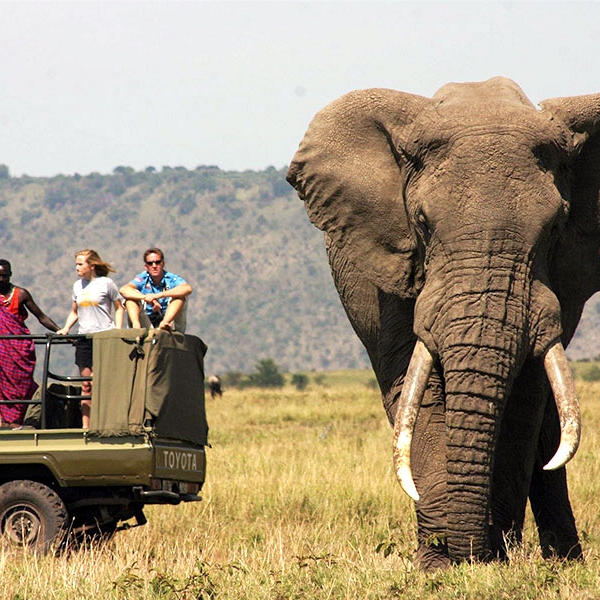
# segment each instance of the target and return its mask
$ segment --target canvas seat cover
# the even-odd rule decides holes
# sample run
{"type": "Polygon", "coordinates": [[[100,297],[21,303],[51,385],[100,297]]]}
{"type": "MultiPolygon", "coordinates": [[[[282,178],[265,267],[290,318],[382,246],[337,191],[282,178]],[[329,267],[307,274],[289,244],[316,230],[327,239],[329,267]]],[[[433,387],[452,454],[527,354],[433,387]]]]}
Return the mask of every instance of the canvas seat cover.
{"type": "Polygon", "coordinates": [[[207,348],[200,338],[182,333],[151,329],[113,329],[93,334],[93,379],[90,428],[90,434],[104,437],[137,434],[144,432],[144,422],[151,420],[157,437],[180,440],[206,446],[208,430],[205,411],[203,358],[207,348]]]}

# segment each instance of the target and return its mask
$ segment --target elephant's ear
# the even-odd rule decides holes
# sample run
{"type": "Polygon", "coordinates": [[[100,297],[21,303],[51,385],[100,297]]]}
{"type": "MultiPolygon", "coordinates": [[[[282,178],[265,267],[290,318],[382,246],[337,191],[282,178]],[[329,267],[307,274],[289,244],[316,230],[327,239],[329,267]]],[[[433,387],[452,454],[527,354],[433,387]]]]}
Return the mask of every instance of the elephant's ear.
{"type": "Polygon", "coordinates": [[[422,97],[384,89],[372,89],[352,92],[333,102],[317,114],[311,123],[290,166],[287,178],[305,204],[310,219],[314,225],[327,233],[330,239],[363,274],[371,282],[386,292],[406,297],[414,296],[420,286],[421,273],[416,242],[409,228],[403,201],[403,178],[397,150],[399,143],[415,116],[431,101],[422,97]]]}
{"type": "Polygon", "coordinates": [[[600,290],[600,258],[599,254],[600,234],[600,94],[550,99],[540,103],[542,109],[564,124],[572,133],[574,145],[570,167],[571,177],[571,209],[568,223],[559,243],[554,262],[554,277],[564,297],[576,293],[583,302],[595,292],[600,290]]]}

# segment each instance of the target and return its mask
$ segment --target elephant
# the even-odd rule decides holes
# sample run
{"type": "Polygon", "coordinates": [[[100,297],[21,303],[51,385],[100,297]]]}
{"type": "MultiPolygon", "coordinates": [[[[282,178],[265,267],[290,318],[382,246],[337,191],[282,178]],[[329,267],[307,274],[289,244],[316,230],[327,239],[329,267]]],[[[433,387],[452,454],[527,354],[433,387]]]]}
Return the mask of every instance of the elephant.
{"type": "Polygon", "coordinates": [[[507,560],[508,547],[520,543],[528,499],[534,516],[543,557],[584,559],[568,491],[565,465],[575,453],[580,439],[581,417],[573,379],[565,354],[587,299],[600,288],[600,94],[548,99],[536,107],[515,82],[501,76],[481,82],[448,83],[430,98],[380,87],[351,92],[332,102],[314,116],[288,169],[287,179],[303,201],[310,221],[322,231],[334,283],[353,329],[365,347],[379,385],[387,417],[394,430],[393,455],[395,474],[415,503],[417,522],[416,564],[428,571],[467,561],[507,560]]]}

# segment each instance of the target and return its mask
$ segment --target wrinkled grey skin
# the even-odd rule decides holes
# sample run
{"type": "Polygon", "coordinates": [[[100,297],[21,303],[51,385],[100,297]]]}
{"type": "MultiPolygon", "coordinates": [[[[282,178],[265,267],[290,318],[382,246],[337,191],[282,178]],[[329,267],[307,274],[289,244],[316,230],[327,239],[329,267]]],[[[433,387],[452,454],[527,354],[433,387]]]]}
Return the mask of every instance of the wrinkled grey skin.
{"type": "Polygon", "coordinates": [[[486,82],[444,85],[431,99],[385,89],[355,91],[337,100],[315,115],[288,171],[288,181],[296,188],[312,222],[325,232],[327,251],[335,283],[350,321],[367,350],[382,392],[387,415],[392,424],[406,371],[417,337],[437,360],[419,413],[411,453],[412,469],[420,500],[416,503],[419,545],[416,557],[423,568],[432,569],[464,560],[505,557],[505,540],[520,541],[527,498],[531,501],[544,554],[579,559],[582,553],[568,496],[565,467],[553,472],[541,470],[557,449],[560,433],[556,409],[542,364],[544,354],[559,337],[566,347],[577,326],[585,301],[600,288],[600,94],[547,100],[538,111],[515,83],[500,77],[486,82]]]}

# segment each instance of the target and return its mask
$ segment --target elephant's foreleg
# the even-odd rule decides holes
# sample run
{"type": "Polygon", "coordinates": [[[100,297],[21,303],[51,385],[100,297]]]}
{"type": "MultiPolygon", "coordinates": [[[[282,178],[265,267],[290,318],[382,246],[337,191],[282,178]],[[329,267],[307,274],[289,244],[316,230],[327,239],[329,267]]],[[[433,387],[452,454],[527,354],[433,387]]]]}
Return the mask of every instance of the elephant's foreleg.
{"type": "Polygon", "coordinates": [[[567,559],[583,559],[583,554],[577,532],[575,521],[569,500],[565,468],[554,471],[544,471],[541,464],[534,469],[531,485],[530,496],[532,511],[536,520],[542,553],[545,558],[556,556],[567,559]]]}
{"type": "Polygon", "coordinates": [[[529,494],[532,510],[536,521],[542,552],[544,557],[556,556],[569,559],[582,559],[583,555],[568,494],[566,469],[562,468],[555,471],[544,471],[542,467],[553,454],[556,448],[560,434],[555,403],[549,400],[546,405],[546,409],[539,441],[538,459],[534,467],[529,494]]]}
{"type": "Polygon", "coordinates": [[[446,427],[443,401],[438,394],[438,400],[433,399],[432,390],[430,386],[420,410],[416,425],[411,452],[414,479],[420,498],[416,505],[418,546],[416,560],[420,567],[425,570],[432,570],[450,565],[446,541],[447,499],[446,427]]]}
{"type": "Polygon", "coordinates": [[[521,374],[515,381],[512,392],[505,409],[496,449],[492,481],[491,507],[490,544],[493,557],[506,558],[507,546],[521,543],[524,519],[531,478],[537,453],[537,442],[542,424],[545,401],[550,390],[544,379],[543,367],[540,361],[529,361],[524,364],[521,374]]]}

